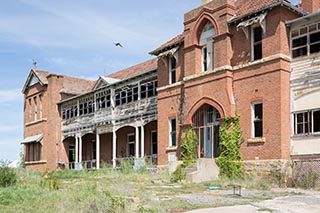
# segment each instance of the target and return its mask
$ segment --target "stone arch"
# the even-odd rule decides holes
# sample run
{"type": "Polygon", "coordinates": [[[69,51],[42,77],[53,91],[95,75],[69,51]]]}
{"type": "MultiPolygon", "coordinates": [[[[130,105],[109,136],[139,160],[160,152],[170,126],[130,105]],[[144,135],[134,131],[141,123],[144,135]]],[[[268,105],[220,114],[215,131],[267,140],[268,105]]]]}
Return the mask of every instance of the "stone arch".
{"type": "Polygon", "coordinates": [[[207,12],[204,12],[204,13],[200,15],[193,29],[192,36],[192,43],[196,45],[199,45],[199,42],[200,36],[205,25],[209,22],[211,22],[215,30],[215,35],[218,35],[219,33],[219,31],[217,23],[213,16],[207,12]]]}
{"type": "Polygon", "coordinates": [[[212,99],[207,97],[203,97],[194,104],[188,113],[187,120],[185,121],[189,124],[192,124],[192,118],[193,116],[199,108],[200,109],[203,105],[207,104],[215,108],[219,113],[221,117],[221,118],[225,118],[225,111],[221,104],[218,102],[212,99]]]}

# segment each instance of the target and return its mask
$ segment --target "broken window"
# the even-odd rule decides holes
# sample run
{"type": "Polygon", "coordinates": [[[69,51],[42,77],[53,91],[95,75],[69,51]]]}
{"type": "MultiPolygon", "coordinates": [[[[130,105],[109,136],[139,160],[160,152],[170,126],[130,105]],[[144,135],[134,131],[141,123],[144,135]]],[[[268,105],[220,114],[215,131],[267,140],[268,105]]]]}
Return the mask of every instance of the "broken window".
{"type": "Polygon", "coordinates": [[[310,24],[312,25],[301,27],[303,28],[296,29],[291,31],[291,53],[293,58],[319,52],[320,50],[320,24],[310,24]]]}
{"type": "Polygon", "coordinates": [[[176,146],[176,118],[170,118],[169,121],[169,133],[170,137],[169,146],[174,147],[172,146],[176,146]]]}
{"type": "Polygon", "coordinates": [[[106,106],[109,107],[111,106],[111,95],[107,95],[106,98],[106,106]]]}
{"type": "Polygon", "coordinates": [[[135,156],[135,134],[133,133],[131,133],[127,135],[127,157],[130,157],[135,156]]]}
{"type": "Polygon", "coordinates": [[[201,33],[199,41],[199,45],[202,46],[202,67],[202,71],[206,71],[214,69],[213,68],[213,46],[214,48],[213,42],[213,38],[215,35],[215,29],[212,23],[208,21],[204,27],[201,33]]]}
{"type": "Polygon", "coordinates": [[[297,135],[306,135],[310,134],[319,133],[320,131],[320,109],[315,109],[317,110],[309,110],[307,111],[294,113],[294,134],[297,135]]]}
{"type": "Polygon", "coordinates": [[[143,99],[147,97],[147,93],[146,89],[147,91],[146,85],[141,85],[141,89],[140,96],[141,94],[141,99],[143,99]]]}
{"type": "Polygon", "coordinates": [[[138,86],[134,87],[132,91],[133,91],[133,101],[137,101],[138,99],[138,87],[136,87],[138,86]]]}
{"type": "Polygon", "coordinates": [[[258,138],[263,136],[263,106],[261,102],[257,103],[254,103],[253,106],[253,136],[254,138],[258,138]]]}
{"type": "Polygon", "coordinates": [[[172,84],[176,82],[176,60],[174,56],[171,56],[169,59],[169,84],[172,84]]]}
{"type": "Polygon", "coordinates": [[[262,58],[262,32],[263,32],[261,27],[259,26],[257,27],[253,27],[252,34],[252,45],[253,49],[252,50],[253,60],[257,60],[262,58]]]}

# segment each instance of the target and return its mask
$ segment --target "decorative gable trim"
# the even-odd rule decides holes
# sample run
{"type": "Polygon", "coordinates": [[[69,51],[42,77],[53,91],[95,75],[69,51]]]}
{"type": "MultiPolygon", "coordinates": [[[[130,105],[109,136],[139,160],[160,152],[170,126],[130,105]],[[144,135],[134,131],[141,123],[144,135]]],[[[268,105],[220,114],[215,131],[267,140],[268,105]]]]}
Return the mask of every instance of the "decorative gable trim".
{"type": "Polygon", "coordinates": [[[29,74],[22,90],[22,93],[26,93],[25,92],[27,88],[32,86],[38,83],[42,86],[45,84],[40,80],[40,79],[36,73],[35,73],[33,69],[32,68],[29,74]]]}
{"type": "Polygon", "coordinates": [[[95,90],[109,85],[120,81],[119,79],[118,79],[107,77],[100,76],[96,83],[95,84],[93,88],[93,90],[95,90]]]}

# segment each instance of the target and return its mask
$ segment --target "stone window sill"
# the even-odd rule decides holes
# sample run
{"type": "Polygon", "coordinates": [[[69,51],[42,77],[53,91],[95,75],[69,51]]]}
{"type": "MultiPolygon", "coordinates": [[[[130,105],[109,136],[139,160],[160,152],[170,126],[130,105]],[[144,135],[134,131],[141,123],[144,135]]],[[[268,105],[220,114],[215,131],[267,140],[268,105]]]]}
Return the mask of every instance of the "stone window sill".
{"type": "Polygon", "coordinates": [[[177,146],[169,146],[171,147],[167,147],[166,150],[168,152],[172,152],[177,151],[177,146]]]}
{"type": "Polygon", "coordinates": [[[249,144],[263,143],[267,142],[266,141],[265,137],[260,137],[262,138],[249,138],[247,142],[249,144]]]}
{"type": "Polygon", "coordinates": [[[29,126],[37,124],[43,122],[47,121],[47,119],[45,118],[43,118],[39,120],[26,123],[25,126],[29,126]]]}
{"type": "Polygon", "coordinates": [[[45,160],[41,160],[39,161],[29,161],[25,162],[25,165],[34,165],[41,164],[45,164],[48,162],[45,160]]]}

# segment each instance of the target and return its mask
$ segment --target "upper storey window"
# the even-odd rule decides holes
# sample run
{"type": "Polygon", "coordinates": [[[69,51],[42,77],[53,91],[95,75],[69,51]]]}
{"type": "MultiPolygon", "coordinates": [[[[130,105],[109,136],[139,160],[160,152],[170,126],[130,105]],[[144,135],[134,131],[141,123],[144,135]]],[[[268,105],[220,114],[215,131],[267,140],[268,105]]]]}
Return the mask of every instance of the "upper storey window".
{"type": "Polygon", "coordinates": [[[201,34],[199,43],[202,48],[202,71],[206,71],[211,70],[213,69],[213,65],[214,57],[213,53],[214,53],[213,49],[214,45],[213,42],[213,38],[215,35],[215,31],[214,27],[211,22],[208,22],[204,27],[201,34]]]}
{"type": "Polygon", "coordinates": [[[291,53],[293,58],[301,56],[307,55],[318,52],[320,51],[320,23],[316,23],[318,24],[313,24],[299,28],[291,31],[291,53]]]}
{"type": "Polygon", "coordinates": [[[174,56],[171,56],[169,59],[169,84],[172,84],[176,82],[176,60],[174,56]]]}
{"type": "Polygon", "coordinates": [[[259,26],[257,27],[253,27],[252,30],[252,56],[253,56],[252,60],[257,60],[262,58],[262,32],[263,32],[261,27],[259,26]]]}

